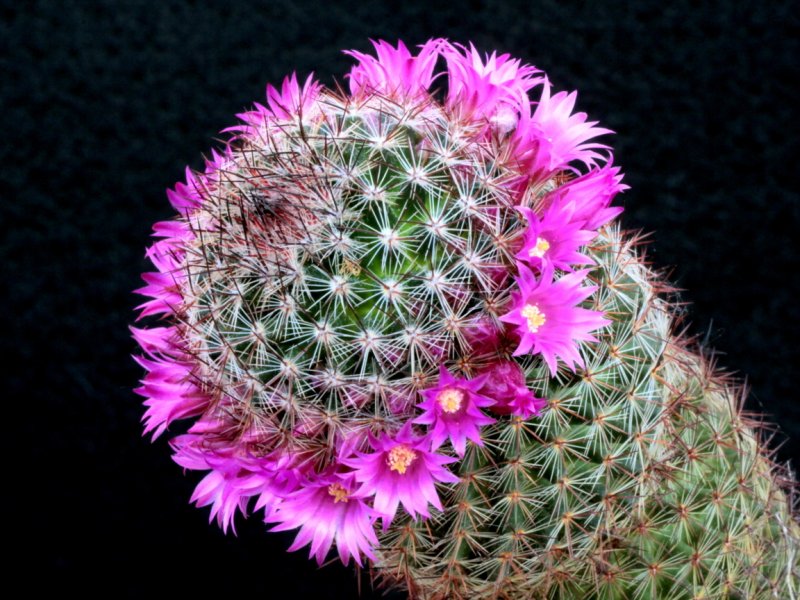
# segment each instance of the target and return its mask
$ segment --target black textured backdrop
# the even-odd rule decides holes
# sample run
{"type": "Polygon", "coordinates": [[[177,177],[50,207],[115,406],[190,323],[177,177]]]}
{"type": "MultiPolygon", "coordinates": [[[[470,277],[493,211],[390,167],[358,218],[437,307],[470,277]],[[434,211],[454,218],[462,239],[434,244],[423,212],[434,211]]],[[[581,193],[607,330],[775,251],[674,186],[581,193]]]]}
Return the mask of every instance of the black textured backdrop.
{"type": "MultiPolygon", "coordinates": [[[[403,38],[412,45],[435,35],[506,51],[547,70],[558,89],[579,89],[579,108],[618,132],[612,142],[632,189],[624,195],[625,224],[655,232],[650,256],[658,266],[674,267],[672,280],[688,291],[694,332],[706,334],[727,367],[748,375],[753,392],[747,407],[769,413],[782,426],[780,459],[794,459],[800,449],[800,404],[797,392],[798,280],[793,233],[798,227],[798,12],[795,2],[560,2],[313,2],[65,1],[3,2],[0,11],[0,169],[3,273],[2,348],[9,386],[3,395],[6,522],[23,530],[19,542],[3,544],[19,560],[45,568],[45,576],[26,580],[31,590],[50,586],[110,597],[141,597],[149,593],[204,597],[219,594],[274,598],[279,587],[297,598],[356,598],[356,577],[337,565],[319,570],[300,553],[284,553],[292,534],[267,535],[257,516],[240,522],[238,539],[206,524],[207,512],[186,504],[198,475],[183,476],[170,459],[165,439],[153,444],[140,437],[140,400],[130,392],[141,372],[128,355],[135,350],[128,331],[151,223],[171,216],[163,190],[179,178],[186,162],[195,167],[219,130],[233,122],[233,114],[263,96],[264,85],[293,70],[341,80],[350,62],[340,48],[368,49],[368,37],[403,38]]],[[[364,583],[362,598],[378,596],[364,583]]]]}

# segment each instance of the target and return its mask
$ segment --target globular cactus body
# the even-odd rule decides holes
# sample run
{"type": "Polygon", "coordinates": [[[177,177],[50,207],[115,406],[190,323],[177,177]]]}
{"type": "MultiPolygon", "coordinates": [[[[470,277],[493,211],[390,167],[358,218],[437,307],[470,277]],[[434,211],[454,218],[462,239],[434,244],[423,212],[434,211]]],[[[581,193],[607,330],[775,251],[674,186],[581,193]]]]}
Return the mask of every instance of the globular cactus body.
{"type": "Polygon", "coordinates": [[[356,52],[349,94],[288,77],[281,90],[268,87],[268,103],[242,115],[227,145],[167,194],[179,217],[155,226],[156,243],[147,251],[158,271],[145,275],[143,316],[161,315],[169,325],[132,330],[143,351],[146,430],[160,435],[174,419],[198,417],[186,433],[172,439],[176,463],[207,472],[192,498],[228,529],[238,511],[261,509],[276,530],[300,528],[293,549],[308,545],[320,563],[334,546],[343,561],[369,562],[376,576],[421,598],[788,598],[797,593],[798,528],[778,473],[740,407],[741,391],[677,335],[667,289],[641,256],[637,240],[611,221],[621,211],[610,202],[626,186],[596,137],[607,132],[573,111],[575,94],[554,94],[542,72],[511,59],[432,40],[414,56],[402,45],[376,44],[377,58],[356,52]],[[446,60],[449,90],[443,102],[429,92],[440,56],[446,60]],[[539,85],[542,96],[532,104],[527,93],[539,85]]]}

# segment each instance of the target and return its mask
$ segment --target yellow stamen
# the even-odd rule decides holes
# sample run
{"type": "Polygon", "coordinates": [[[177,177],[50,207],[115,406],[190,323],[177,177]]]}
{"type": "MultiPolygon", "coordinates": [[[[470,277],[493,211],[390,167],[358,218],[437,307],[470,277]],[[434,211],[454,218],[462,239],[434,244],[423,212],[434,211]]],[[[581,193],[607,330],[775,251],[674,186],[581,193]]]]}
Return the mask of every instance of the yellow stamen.
{"type": "Polygon", "coordinates": [[[547,251],[549,250],[550,246],[549,242],[543,238],[537,237],[536,243],[534,247],[529,250],[529,256],[533,257],[542,258],[547,251]]]}
{"type": "Polygon", "coordinates": [[[463,392],[460,390],[452,388],[447,388],[439,393],[436,397],[436,399],[444,412],[451,413],[455,413],[461,408],[464,396],[463,392]]]}
{"type": "Polygon", "coordinates": [[[399,444],[391,449],[387,458],[387,463],[391,470],[397,471],[400,475],[405,474],[408,468],[417,458],[417,453],[405,444],[399,444]]]}
{"type": "Polygon", "coordinates": [[[343,502],[348,502],[348,492],[340,483],[334,483],[328,486],[328,494],[334,497],[334,503],[343,502]]]}
{"type": "Polygon", "coordinates": [[[545,314],[535,305],[527,304],[520,313],[527,319],[528,328],[531,333],[536,333],[541,326],[545,324],[546,320],[545,314]]]}

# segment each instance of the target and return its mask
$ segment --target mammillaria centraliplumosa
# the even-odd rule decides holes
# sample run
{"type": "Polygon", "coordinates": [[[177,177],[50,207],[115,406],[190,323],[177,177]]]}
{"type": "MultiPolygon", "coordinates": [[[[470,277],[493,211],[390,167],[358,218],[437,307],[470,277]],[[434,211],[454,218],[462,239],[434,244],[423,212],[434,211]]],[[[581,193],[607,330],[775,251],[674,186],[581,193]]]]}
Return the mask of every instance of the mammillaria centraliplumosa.
{"type": "Polygon", "coordinates": [[[377,578],[421,598],[618,598],[787,597],[797,591],[798,527],[781,484],[779,469],[768,458],[755,429],[738,410],[740,390],[676,333],[666,285],[641,260],[638,236],[620,231],[614,198],[626,188],[603,137],[610,133],[575,110],[576,93],[556,92],[543,72],[512,57],[434,39],[412,52],[402,43],[374,42],[375,55],[353,51],[348,91],[327,89],[310,76],[301,84],[294,73],[230,127],[224,147],[212,151],[202,172],[186,170],[186,180],[167,192],[177,216],[154,226],[155,243],[146,251],[156,270],[145,274],[140,316],[165,321],[131,329],[142,351],[145,432],[158,437],[177,419],[194,419],[187,432],[171,439],[176,463],[206,473],[192,497],[227,531],[239,513],[260,510],[274,530],[299,529],[292,550],[306,546],[320,564],[335,549],[342,561],[368,564],[377,578]]]}

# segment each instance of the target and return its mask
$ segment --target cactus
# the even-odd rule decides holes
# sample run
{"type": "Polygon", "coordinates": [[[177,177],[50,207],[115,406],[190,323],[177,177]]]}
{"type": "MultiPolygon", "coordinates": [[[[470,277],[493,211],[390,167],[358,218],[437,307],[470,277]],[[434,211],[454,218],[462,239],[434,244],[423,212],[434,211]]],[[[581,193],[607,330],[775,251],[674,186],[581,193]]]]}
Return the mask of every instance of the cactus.
{"type": "Polygon", "coordinates": [[[155,243],[146,251],[157,271],[146,274],[141,316],[167,321],[131,331],[144,352],[136,358],[147,372],[138,391],[146,398],[145,431],[158,438],[174,420],[194,418],[191,428],[170,440],[177,464],[206,472],[192,498],[226,529],[235,527],[236,513],[262,509],[273,530],[300,529],[291,550],[307,546],[321,564],[334,546],[343,562],[367,566],[382,585],[403,587],[413,598],[793,598],[800,594],[800,529],[789,498],[792,475],[772,462],[755,419],[743,412],[743,389],[679,331],[672,290],[644,261],[640,236],[621,230],[612,199],[626,187],[607,147],[594,139],[609,132],[574,111],[575,94],[555,93],[543,72],[506,55],[487,55],[437,38],[413,54],[402,44],[375,43],[376,56],[349,51],[357,62],[349,74],[349,91],[326,89],[310,76],[302,85],[293,74],[230,128],[228,142],[167,195],[178,216],[154,226],[155,243]],[[448,89],[442,100],[430,89],[440,73],[447,75],[448,89]]]}

